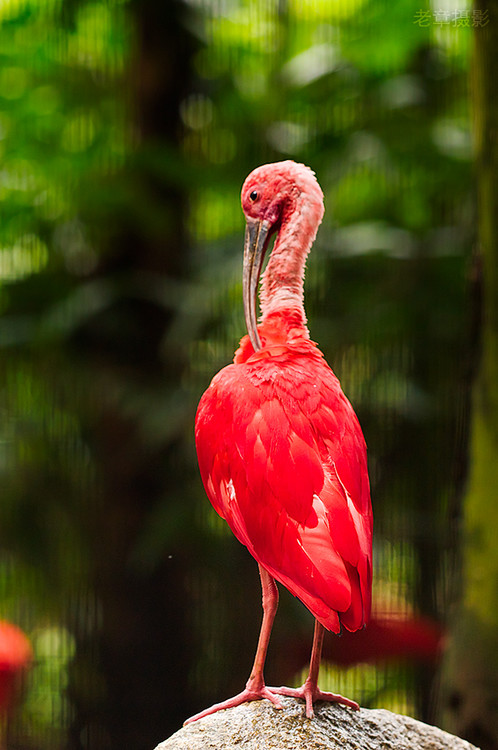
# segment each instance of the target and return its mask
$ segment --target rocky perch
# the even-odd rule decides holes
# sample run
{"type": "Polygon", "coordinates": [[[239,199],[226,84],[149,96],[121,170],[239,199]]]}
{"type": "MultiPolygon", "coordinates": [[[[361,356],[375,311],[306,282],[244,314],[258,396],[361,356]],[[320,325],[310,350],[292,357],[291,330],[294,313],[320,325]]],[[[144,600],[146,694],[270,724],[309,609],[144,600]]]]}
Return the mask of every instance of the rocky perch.
{"type": "Polygon", "coordinates": [[[256,701],[213,714],[183,728],[157,746],[156,750],[203,750],[223,748],[223,750],[288,750],[429,750],[476,750],[474,745],[446,732],[413,719],[381,709],[361,709],[357,712],[337,704],[315,703],[315,719],[309,720],[305,717],[303,702],[290,698],[282,698],[283,711],[276,710],[268,701],[256,701]]]}

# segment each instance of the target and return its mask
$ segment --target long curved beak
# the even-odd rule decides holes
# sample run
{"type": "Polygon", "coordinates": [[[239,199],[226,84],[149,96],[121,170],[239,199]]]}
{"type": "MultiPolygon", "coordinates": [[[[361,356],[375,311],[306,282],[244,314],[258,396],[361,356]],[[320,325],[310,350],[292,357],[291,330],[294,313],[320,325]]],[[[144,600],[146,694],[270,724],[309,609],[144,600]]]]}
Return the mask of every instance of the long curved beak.
{"type": "Polygon", "coordinates": [[[245,318],[248,335],[255,351],[261,349],[261,341],[257,329],[257,301],[258,285],[264,258],[270,235],[270,223],[265,220],[247,218],[244,245],[243,274],[243,297],[245,318]]]}

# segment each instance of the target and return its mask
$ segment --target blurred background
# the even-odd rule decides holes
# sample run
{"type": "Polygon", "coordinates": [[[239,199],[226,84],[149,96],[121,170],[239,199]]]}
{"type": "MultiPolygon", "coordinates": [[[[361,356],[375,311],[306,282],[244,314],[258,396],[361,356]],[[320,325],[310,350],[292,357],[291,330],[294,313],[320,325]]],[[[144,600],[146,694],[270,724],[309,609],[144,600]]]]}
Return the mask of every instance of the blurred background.
{"type": "MultiPolygon", "coordinates": [[[[215,372],[229,362],[243,332],[241,269],[244,224],[239,198],[242,180],[258,164],[290,158],[312,166],[325,193],[326,214],[308,264],[305,299],[310,329],[357,411],[367,439],[375,518],[374,616],[371,627],[358,635],[327,639],[320,686],[352,696],[364,705],[402,712],[450,726],[462,705],[449,667],[449,689],[440,670],[443,647],[451,643],[452,611],[460,590],[461,518],[465,501],[471,394],[481,324],[469,72],[473,39],[489,30],[488,10],[463,1],[384,0],[3,0],[0,5],[0,617],[24,629],[35,655],[20,699],[4,721],[6,747],[21,750],[151,750],[193,713],[242,689],[250,670],[261,620],[257,566],[208,504],[197,470],[192,426],[197,402],[215,372]]],[[[298,684],[309,655],[313,623],[306,609],[283,590],[267,666],[268,684],[298,684]]],[[[479,736],[469,722],[459,729],[471,739],[479,736]]]]}

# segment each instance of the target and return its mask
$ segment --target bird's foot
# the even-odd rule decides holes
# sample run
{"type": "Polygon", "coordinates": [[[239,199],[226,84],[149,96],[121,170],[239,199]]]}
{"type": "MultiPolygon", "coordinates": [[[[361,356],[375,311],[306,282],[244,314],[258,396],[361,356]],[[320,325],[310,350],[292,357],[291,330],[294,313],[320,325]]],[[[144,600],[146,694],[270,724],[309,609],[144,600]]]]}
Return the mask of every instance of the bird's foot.
{"type": "Polygon", "coordinates": [[[256,686],[252,686],[249,681],[243,691],[235,696],[222,702],[215,704],[209,708],[202,711],[186,720],[184,726],[194,722],[206,716],[228,708],[234,707],[246,702],[257,700],[266,699],[270,700],[276,709],[282,709],[283,707],[278,697],[275,693],[273,688],[271,689],[262,684],[256,686]]]}
{"type": "Polygon", "coordinates": [[[339,703],[349,707],[355,710],[359,710],[359,704],[354,701],[334,693],[320,690],[317,685],[312,682],[307,680],[300,688],[276,687],[267,688],[274,694],[288,696],[305,700],[306,708],[306,716],[311,720],[314,716],[313,703],[320,700],[330,702],[339,703]]]}

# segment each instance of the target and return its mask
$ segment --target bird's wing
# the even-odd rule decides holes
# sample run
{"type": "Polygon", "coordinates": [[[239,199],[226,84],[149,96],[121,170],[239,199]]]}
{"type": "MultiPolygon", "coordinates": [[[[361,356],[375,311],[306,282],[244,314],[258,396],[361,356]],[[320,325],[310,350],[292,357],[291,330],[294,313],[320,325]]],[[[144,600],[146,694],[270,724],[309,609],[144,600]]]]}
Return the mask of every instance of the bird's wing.
{"type": "Polygon", "coordinates": [[[339,619],[346,628],[353,630],[362,626],[368,616],[370,596],[371,517],[364,441],[354,413],[330,369],[326,379],[295,381],[291,392],[282,378],[274,378],[272,384],[253,381],[244,368],[231,365],[216,376],[200,402],[196,422],[196,441],[201,474],[210,501],[219,514],[226,519],[235,535],[270,573],[300,599],[326,627],[336,632],[340,629],[339,619]]]}

